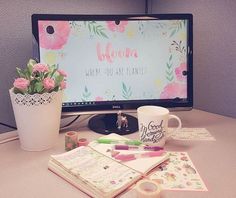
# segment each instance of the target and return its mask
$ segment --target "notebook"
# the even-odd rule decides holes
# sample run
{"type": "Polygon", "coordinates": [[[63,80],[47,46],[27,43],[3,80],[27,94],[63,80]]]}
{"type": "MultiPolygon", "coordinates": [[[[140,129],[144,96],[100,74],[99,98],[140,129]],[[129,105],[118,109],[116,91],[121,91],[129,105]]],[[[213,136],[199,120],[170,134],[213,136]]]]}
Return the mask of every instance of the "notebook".
{"type": "Polygon", "coordinates": [[[49,170],[50,170],[64,179],[82,191],[90,196],[98,198],[106,198],[113,197],[119,194],[138,180],[142,178],[142,174],[139,172],[100,153],[88,146],[82,146],[68,152],[61,154],[51,156],[48,165],[49,170]]]}
{"type": "MultiPolygon", "coordinates": [[[[146,175],[165,160],[169,159],[169,155],[165,152],[162,156],[139,158],[134,160],[122,162],[117,160],[111,156],[111,152],[113,144],[100,144],[94,141],[87,146],[83,146],[61,154],[55,155],[51,155],[48,164],[48,169],[55,173],[85,193],[93,197],[100,198],[107,198],[116,196],[128,188],[146,175]]],[[[111,134],[100,138],[112,139],[117,140],[129,140],[126,138],[116,134],[111,134]]],[[[119,150],[120,154],[143,153],[147,151],[135,151],[119,150]]]]}

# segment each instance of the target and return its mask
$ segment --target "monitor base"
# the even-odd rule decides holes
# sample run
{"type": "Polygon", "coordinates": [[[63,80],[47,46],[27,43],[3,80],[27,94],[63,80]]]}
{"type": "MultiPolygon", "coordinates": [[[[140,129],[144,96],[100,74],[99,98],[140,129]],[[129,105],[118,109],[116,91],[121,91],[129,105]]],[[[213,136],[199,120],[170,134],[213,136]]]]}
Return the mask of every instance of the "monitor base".
{"type": "Polygon", "coordinates": [[[126,118],[128,122],[126,126],[126,123],[119,124],[119,119],[117,114],[98,114],[100,115],[96,115],[90,119],[88,123],[88,127],[93,131],[100,134],[105,134],[107,135],[111,133],[115,133],[121,135],[125,135],[133,133],[138,131],[138,122],[136,117],[130,115],[124,114],[121,116],[126,117],[126,118]]]}

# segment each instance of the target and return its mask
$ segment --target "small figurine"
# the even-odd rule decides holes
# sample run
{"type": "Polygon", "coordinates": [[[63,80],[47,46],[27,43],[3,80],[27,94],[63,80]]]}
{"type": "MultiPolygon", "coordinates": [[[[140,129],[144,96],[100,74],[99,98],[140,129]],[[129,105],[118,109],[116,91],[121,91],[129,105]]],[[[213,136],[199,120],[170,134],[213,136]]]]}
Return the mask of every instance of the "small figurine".
{"type": "Polygon", "coordinates": [[[128,128],[128,121],[126,116],[121,116],[121,127],[128,128]]]}
{"type": "Polygon", "coordinates": [[[121,113],[123,112],[119,111],[118,110],[117,116],[117,120],[116,125],[117,123],[117,127],[120,131],[121,128],[128,128],[128,121],[126,116],[121,113]]]}

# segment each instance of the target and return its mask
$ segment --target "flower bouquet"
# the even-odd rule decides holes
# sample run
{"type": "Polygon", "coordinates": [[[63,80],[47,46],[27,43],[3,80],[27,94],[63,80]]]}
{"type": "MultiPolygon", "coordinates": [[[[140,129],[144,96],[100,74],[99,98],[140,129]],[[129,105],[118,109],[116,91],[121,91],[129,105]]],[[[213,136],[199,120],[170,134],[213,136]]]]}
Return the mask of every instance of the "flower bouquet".
{"type": "Polygon", "coordinates": [[[56,142],[59,132],[63,92],[66,87],[66,73],[55,66],[49,66],[45,64],[39,63],[32,59],[30,59],[25,69],[16,68],[17,74],[17,78],[14,80],[13,87],[9,90],[14,113],[21,146],[24,150],[33,151],[41,151],[52,147],[56,142]]]}

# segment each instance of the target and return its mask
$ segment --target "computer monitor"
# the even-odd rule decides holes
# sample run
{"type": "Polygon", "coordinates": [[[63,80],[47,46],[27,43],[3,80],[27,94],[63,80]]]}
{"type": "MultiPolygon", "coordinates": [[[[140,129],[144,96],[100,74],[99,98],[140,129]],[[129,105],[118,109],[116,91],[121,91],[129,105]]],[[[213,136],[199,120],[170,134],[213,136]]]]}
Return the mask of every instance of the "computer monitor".
{"type": "Polygon", "coordinates": [[[39,61],[51,65],[55,65],[67,72],[68,76],[62,110],[62,115],[87,114],[96,114],[89,122],[89,127],[93,130],[100,133],[107,134],[113,132],[121,134],[128,134],[136,131],[138,127],[137,120],[133,117],[128,115],[125,117],[122,113],[135,111],[139,106],[148,105],[156,105],[166,107],[170,109],[191,109],[193,105],[193,71],[192,67],[193,45],[192,14],[162,14],[140,15],[70,15],[48,14],[34,14],[32,17],[32,25],[34,58],[39,61]],[[129,125],[124,127],[117,126],[117,114],[123,118],[128,118],[129,125]]]}

